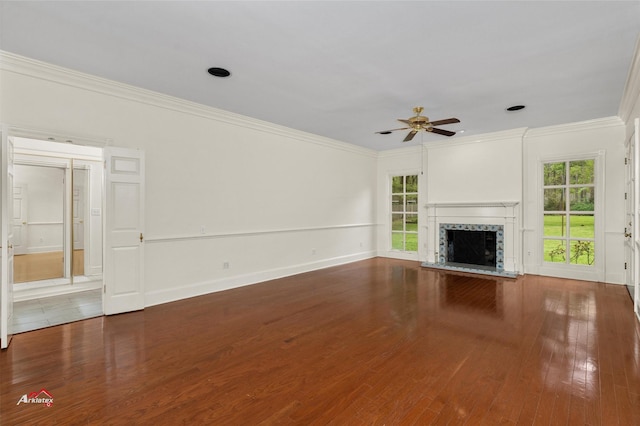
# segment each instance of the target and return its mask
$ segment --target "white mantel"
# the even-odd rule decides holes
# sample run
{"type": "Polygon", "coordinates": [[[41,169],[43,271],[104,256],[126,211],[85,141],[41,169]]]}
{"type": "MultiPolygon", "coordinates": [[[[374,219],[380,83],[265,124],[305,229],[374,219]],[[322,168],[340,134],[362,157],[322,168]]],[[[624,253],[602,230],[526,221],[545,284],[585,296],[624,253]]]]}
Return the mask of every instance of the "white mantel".
{"type": "Polygon", "coordinates": [[[470,202],[442,202],[428,203],[424,206],[427,210],[427,262],[438,263],[439,229],[441,224],[471,224],[502,225],[504,229],[504,270],[508,272],[517,273],[522,269],[518,266],[521,264],[520,219],[520,201],[508,200],[504,201],[470,202]]]}

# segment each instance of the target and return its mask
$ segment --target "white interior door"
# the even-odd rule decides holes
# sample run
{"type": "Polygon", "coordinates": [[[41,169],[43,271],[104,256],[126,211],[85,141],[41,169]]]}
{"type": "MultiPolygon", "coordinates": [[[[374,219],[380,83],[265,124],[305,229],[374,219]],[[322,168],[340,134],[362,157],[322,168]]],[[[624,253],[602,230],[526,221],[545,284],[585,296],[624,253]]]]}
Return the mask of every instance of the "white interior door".
{"type": "Polygon", "coordinates": [[[26,254],[28,245],[28,211],[27,207],[28,201],[28,188],[26,184],[14,184],[13,191],[13,212],[12,210],[13,240],[14,254],[17,255],[26,254]]]}
{"type": "Polygon", "coordinates": [[[144,305],[144,186],[144,151],[108,147],[104,149],[106,178],[105,197],[105,206],[107,210],[105,229],[105,263],[104,274],[105,286],[104,311],[107,315],[143,309],[144,305]]]}
{"type": "Polygon", "coordinates": [[[633,150],[632,151],[633,176],[632,197],[634,199],[632,221],[635,226],[630,239],[634,240],[632,244],[633,248],[632,252],[633,275],[632,279],[634,291],[634,311],[640,321],[640,236],[638,232],[638,226],[640,219],[640,118],[634,119],[634,133],[632,137],[633,150]]]}
{"type": "Polygon", "coordinates": [[[632,237],[635,232],[635,219],[634,215],[635,207],[635,194],[634,189],[635,185],[634,176],[635,167],[634,148],[634,135],[627,141],[625,163],[625,225],[624,229],[625,245],[625,282],[630,290],[632,297],[634,297],[634,288],[635,284],[634,277],[634,271],[635,267],[634,260],[635,245],[632,237]]]}
{"type": "Polygon", "coordinates": [[[0,309],[0,347],[4,349],[8,347],[12,336],[13,310],[13,230],[12,222],[13,198],[13,144],[9,138],[5,129],[1,133],[2,144],[1,169],[0,181],[1,183],[1,230],[2,237],[0,254],[1,258],[0,309]]]}

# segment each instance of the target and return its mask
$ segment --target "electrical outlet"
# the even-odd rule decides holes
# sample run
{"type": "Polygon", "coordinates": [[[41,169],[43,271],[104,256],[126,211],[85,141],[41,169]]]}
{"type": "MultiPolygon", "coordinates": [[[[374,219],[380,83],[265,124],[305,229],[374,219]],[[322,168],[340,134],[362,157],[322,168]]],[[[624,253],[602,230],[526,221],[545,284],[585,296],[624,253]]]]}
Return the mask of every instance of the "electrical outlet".
{"type": "Polygon", "coordinates": [[[230,263],[228,261],[224,261],[226,262],[223,262],[223,269],[229,269],[230,267],[230,263]]]}
{"type": "Polygon", "coordinates": [[[316,255],[317,251],[314,247],[311,251],[311,255],[316,255]]]}
{"type": "Polygon", "coordinates": [[[205,234],[205,227],[206,226],[202,225],[200,227],[200,232],[201,234],[205,234]]]}

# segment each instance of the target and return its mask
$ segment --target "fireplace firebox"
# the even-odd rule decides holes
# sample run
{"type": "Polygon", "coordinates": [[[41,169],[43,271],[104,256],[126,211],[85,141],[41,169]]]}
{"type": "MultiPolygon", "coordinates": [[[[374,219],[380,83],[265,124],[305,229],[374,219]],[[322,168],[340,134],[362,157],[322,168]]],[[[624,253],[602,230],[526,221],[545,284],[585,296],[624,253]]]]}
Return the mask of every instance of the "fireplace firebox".
{"type": "Polygon", "coordinates": [[[464,230],[455,229],[446,231],[447,251],[446,262],[453,263],[496,267],[496,231],[464,230]]]}
{"type": "Polygon", "coordinates": [[[443,265],[460,266],[472,269],[494,270],[498,272],[504,271],[504,227],[500,225],[472,224],[440,224],[440,240],[439,263],[443,265]]]}

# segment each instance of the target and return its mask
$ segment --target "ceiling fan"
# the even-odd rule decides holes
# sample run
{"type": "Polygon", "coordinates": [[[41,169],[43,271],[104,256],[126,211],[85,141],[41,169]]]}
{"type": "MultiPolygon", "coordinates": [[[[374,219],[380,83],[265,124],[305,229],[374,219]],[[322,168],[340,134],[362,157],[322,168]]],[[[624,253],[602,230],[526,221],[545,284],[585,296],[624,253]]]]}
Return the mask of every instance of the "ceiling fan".
{"type": "Polygon", "coordinates": [[[397,120],[410,126],[401,128],[375,132],[378,134],[388,134],[394,131],[411,129],[411,130],[404,139],[403,142],[411,141],[416,134],[421,130],[451,137],[457,133],[454,132],[433,127],[446,124],[460,123],[460,120],[456,118],[451,118],[440,120],[430,121],[428,117],[419,115],[423,112],[423,107],[414,107],[413,110],[416,115],[406,120],[402,119],[397,120]]]}

